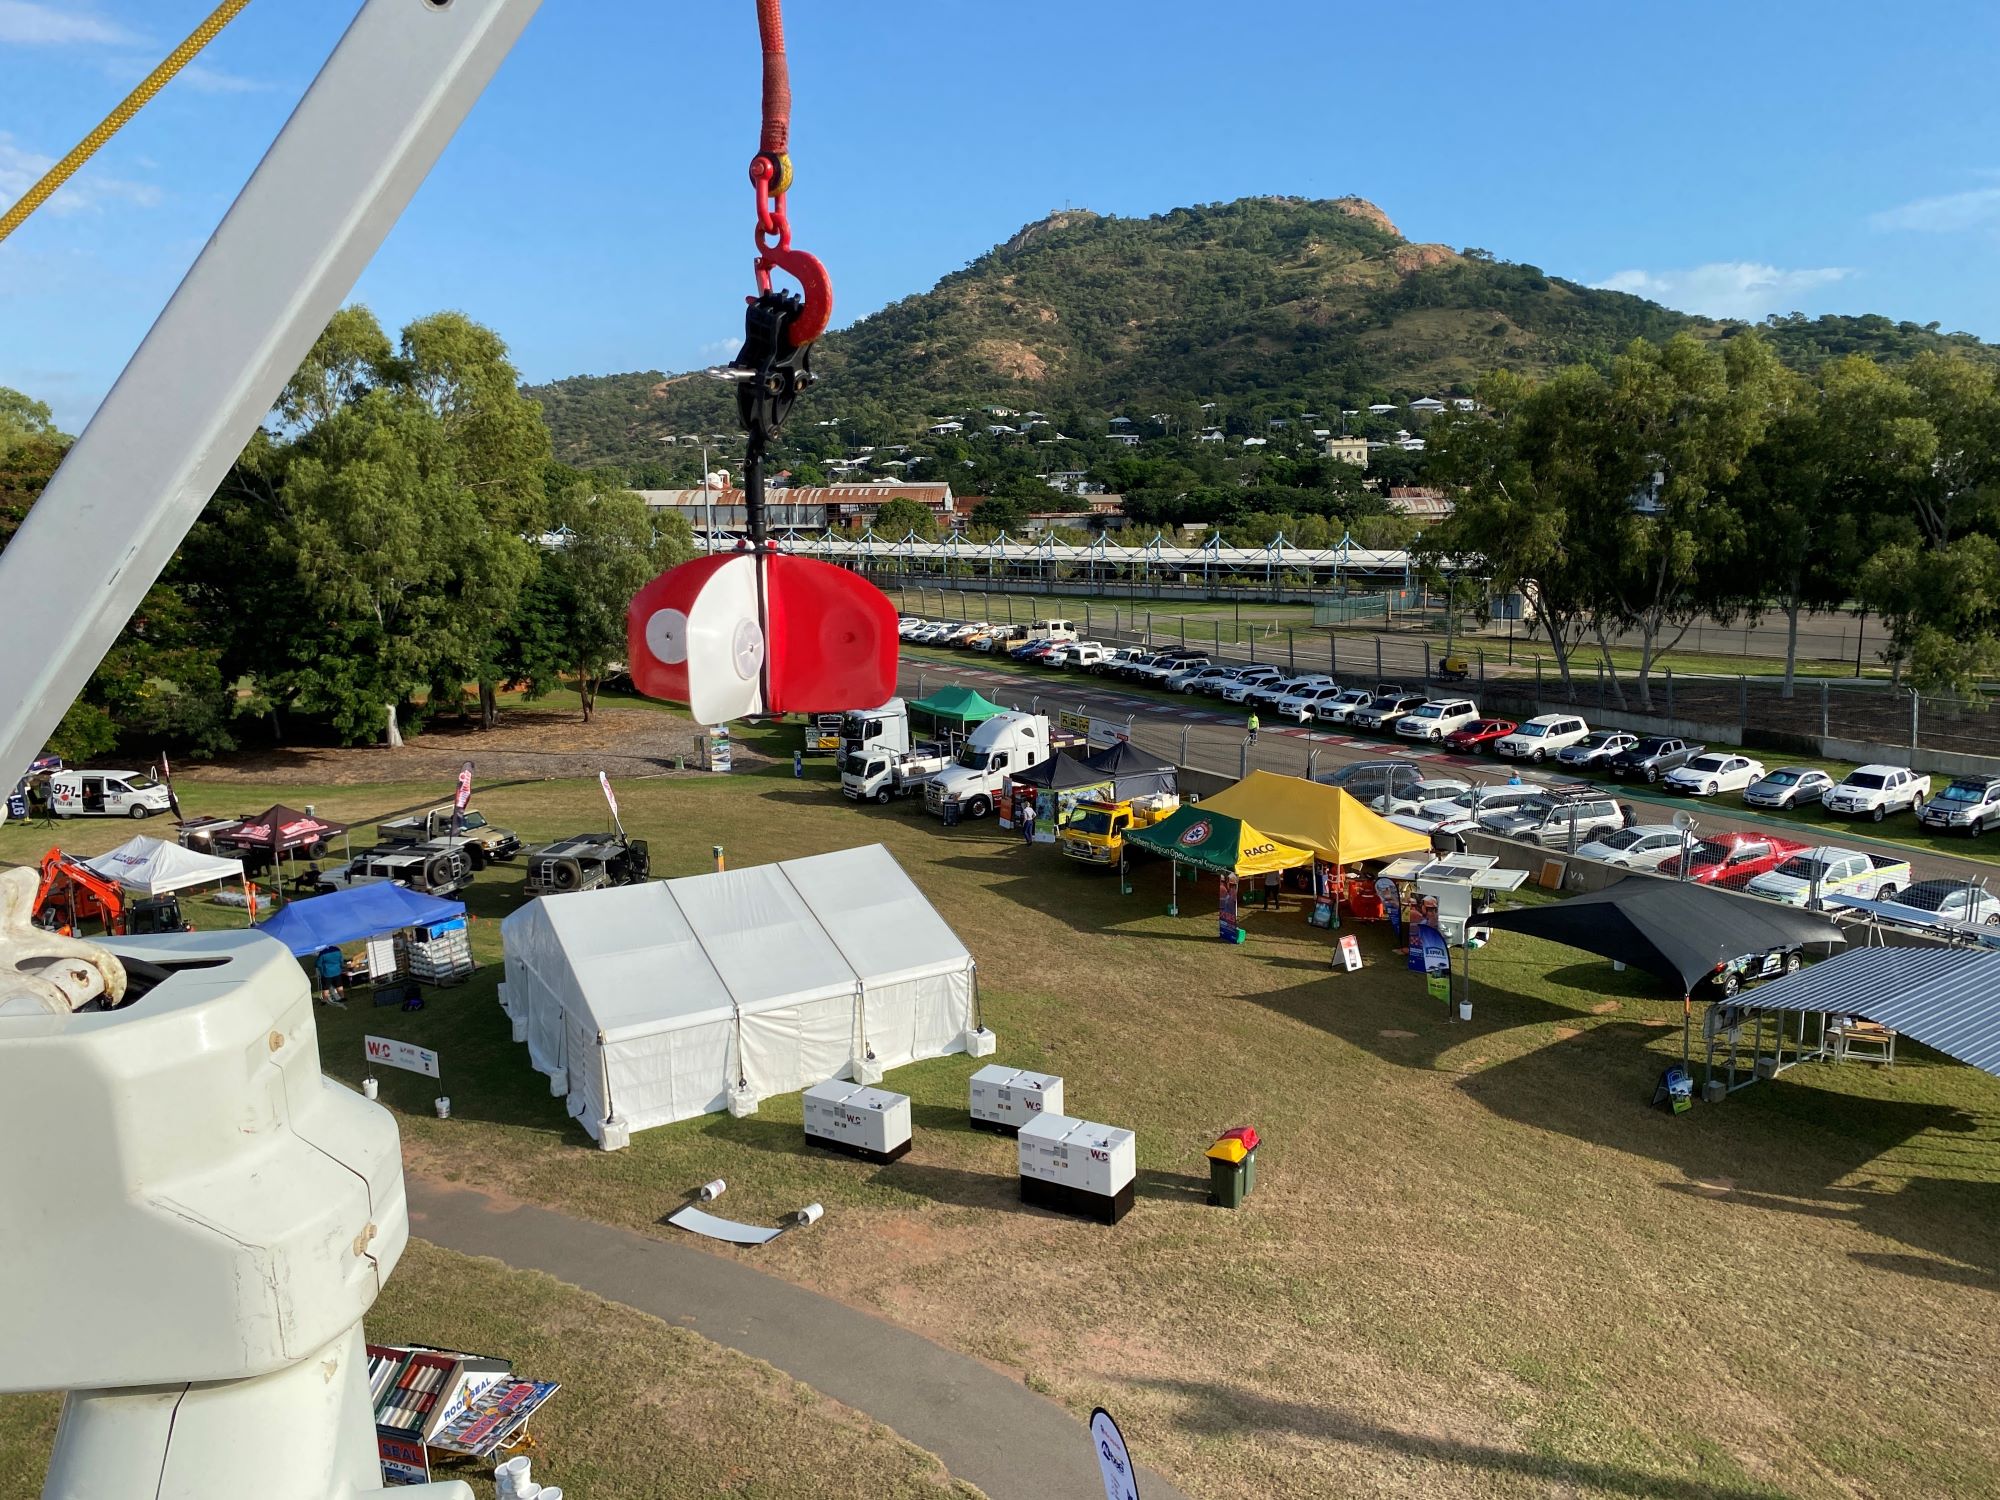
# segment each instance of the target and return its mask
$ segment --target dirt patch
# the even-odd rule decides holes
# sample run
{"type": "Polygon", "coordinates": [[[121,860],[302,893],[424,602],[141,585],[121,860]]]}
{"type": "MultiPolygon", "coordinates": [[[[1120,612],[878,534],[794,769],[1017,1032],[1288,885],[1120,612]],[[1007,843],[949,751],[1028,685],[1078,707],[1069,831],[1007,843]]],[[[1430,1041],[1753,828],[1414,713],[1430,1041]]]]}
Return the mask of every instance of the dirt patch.
{"type": "Polygon", "coordinates": [[[979,341],[970,351],[975,358],[985,361],[998,373],[1010,379],[1039,382],[1048,376],[1047,363],[1040,355],[1023,343],[1011,340],[988,339],[979,341]]]}
{"type": "Polygon", "coordinates": [[[1418,244],[1400,247],[1391,255],[1391,263],[1399,274],[1406,275],[1455,261],[1460,257],[1448,246],[1437,244],[1418,244]]]}
{"type": "Polygon", "coordinates": [[[1555,1026],[1553,1030],[1553,1036],[1558,1040],[1566,1040],[1571,1039],[1581,1034],[1580,1028],[1568,1026],[1555,1026]]]}
{"type": "Polygon", "coordinates": [[[1401,232],[1383,210],[1368,200],[1358,197],[1346,197],[1334,200],[1333,206],[1343,214],[1365,221],[1390,234],[1401,238],[1401,232]]]}
{"type": "MultiPolygon", "coordinates": [[[[183,773],[188,780],[249,779],[276,785],[342,785],[436,780],[447,783],[467,759],[474,761],[480,779],[590,777],[600,769],[620,778],[673,773],[677,760],[693,766],[700,730],[689,721],[666,713],[642,709],[601,708],[587,725],[576,711],[509,708],[492,731],[451,719],[407,738],[402,748],[309,746],[265,748],[235,752],[183,773]]],[[[741,745],[735,751],[740,762],[754,757],[741,745]]]]}
{"type": "Polygon", "coordinates": [[[1601,1015],[1615,1013],[1621,1008],[1621,1002],[1614,1000],[1606,1000],[1590,1007],[1591,1013],[1601,1015]]]}
{"type": "Polygon", "coordinates": [[[1382,1038],[1397,1039],[1406,1039],[1415,1037],[1416,1033],[1407,1030],[1390,1028],[1381,1030],[1379,1034],[1382,1038]]]}

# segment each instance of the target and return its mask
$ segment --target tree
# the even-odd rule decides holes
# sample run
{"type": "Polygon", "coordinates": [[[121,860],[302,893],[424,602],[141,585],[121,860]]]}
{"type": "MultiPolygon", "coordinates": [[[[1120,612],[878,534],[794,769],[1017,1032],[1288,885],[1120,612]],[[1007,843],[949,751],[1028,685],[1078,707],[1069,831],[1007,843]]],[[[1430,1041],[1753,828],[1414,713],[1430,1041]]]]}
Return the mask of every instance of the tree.
{"type": "Polygon", "coordinates": [[[903,498],[894,498],[881,505],[876,512],[872,525],[879,536],[900,540],[912,532],[921,538],[930,540],[936,536],[936,516],[929,507],[919,502],[903,498]]]}
{"type": "Polygon", "coordinates": [[[655,519],[637,494],[580,481],[555,498],[548,518],[562,542],[544,555],[538,577],[525,596],[512,631],[513,652],[534,696],[549,690],[564,672],[573,677],[586,723],[592,718],[601,682],[611,665],[627,655],[626,612],[634,595],[658,573],[695,555],[690,523],[674,513],[655,519]]]}
{"type": "Polygon", "coordinates": [[[1641,707],[1651,708],[1651,673],[1662,651],[1676,645],[1696,618],[1704,614],[1727,619],[1745,598],[1744,577],[1732,566],[1751,551],[1742,517],[1730,502],[1728,486],[1766,426],[1780,373],[1774,354],[1762,340],[1747,333],[1717,350],[1689,336],[1678,335],[1661,348],[1637,341],[1613,362],[1599,414],[1586,413],[1579,439],[1595,453],[1600,490],[1589,529],[1609,592],[1593,627],[1610,666],[1605,624],[1614,622],[1636,630],[1642,640],[1638,685],[1641,707]]]}
{"type": "Polygon", "coordinates": [[[1018,530],[1025,525],[1029,513],[1027,504],[1019,499],[995,496],[983,499],[973,509],[971,520],[975,526],[1000,531],[1018,530]]]}
{"type": "Polygon", "coordinates": [[[4,459],[15,447],[31,439],[49,441],[65,447],[71,439],[56,428],[51,408],[45,403],[9,387],[0,386],[0,459],[4,459]]]}

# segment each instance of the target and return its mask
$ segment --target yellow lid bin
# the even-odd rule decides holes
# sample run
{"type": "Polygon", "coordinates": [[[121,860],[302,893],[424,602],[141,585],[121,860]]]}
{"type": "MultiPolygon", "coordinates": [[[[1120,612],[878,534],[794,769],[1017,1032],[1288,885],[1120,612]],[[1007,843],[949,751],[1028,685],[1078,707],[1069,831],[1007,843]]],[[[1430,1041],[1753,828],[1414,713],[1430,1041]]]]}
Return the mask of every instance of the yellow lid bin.
{"type": "Polygon", "coordinates": [[[1229,1137],[1218,1141],[1206,1151],[1206,1155],[1211,1158],[1232,1163],[1241,1163],[1249,1153],[1239,1138],[1229,1137]]]}

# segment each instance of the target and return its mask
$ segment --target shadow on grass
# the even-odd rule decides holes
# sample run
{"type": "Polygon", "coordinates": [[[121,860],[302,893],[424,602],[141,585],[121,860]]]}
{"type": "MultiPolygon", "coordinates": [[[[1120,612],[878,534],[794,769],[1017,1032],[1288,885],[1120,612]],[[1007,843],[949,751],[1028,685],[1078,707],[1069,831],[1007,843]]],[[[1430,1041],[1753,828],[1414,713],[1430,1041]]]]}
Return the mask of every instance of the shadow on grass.
{"type": "Polygon", "coordinates": [[[1132,1383],[1163,1393],[1180,1401],[1179,1423],[1201,1437],[1221,1437],[1250,1432],[1289,1433],[1317,1442],[1335,1442],[1395,1453],[1417,1460],[1530,1479],[1547,1486],[1549,1493],[1565,1493],[1575,1488],[1647,1497],[1651,1500],[1765,1500],[1782,1492],[1750,1483],[1710,1481],[1602,1462],[1576,1460],[1382,1426],[1329,1405],[1309,1405],[1270,1399],[1233,1387],[1176,1378],[1137,1376],[1132,1383]]]}
{"type": "Polygon", "coordinates": [[[1138,1171],[1135,1178],[1135,1196],[1187,1204],[1204,1205],[1209,1204],[1209,1184],[1207,1178],[1155,1169],[1138,1171]]]}
{"type": "Polygon", "coordinates": [[[905,1160],[879,1168],[870,1180],[870,1187],[888,1188],[937,1205],[1028,1215],[1044,1212],[1020,1202],[1018,1179],[1012,1175],[929,1164],[917,1165],[905,1160]]]}

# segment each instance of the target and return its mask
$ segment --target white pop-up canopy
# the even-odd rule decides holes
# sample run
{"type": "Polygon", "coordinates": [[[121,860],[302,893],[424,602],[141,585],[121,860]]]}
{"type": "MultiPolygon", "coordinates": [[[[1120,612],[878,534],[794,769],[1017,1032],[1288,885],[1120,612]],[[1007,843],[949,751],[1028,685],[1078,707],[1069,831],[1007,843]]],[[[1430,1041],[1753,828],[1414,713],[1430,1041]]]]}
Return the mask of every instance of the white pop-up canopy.
{"type": "Polygon", "coordinates": [[[910,1061],[962,1051],[977,1024],[973,958],[884,847],[875,846],[658,883],[539,898],[503,922],[506,973],[499,995],[531,1057],[586,1130],[608,1149],[625,1144],[631,1131],[755,1101],[843,1075],[872,1077],[910,1061]]]}
{"type": "Polygon", "coordinates": [[[86,862],[89,869],[132,890],[148,895],[160,895],[193,887],[229,881],[241,882],[246,874],[240,859],[218,857],[141,835],[86,862]]]}

